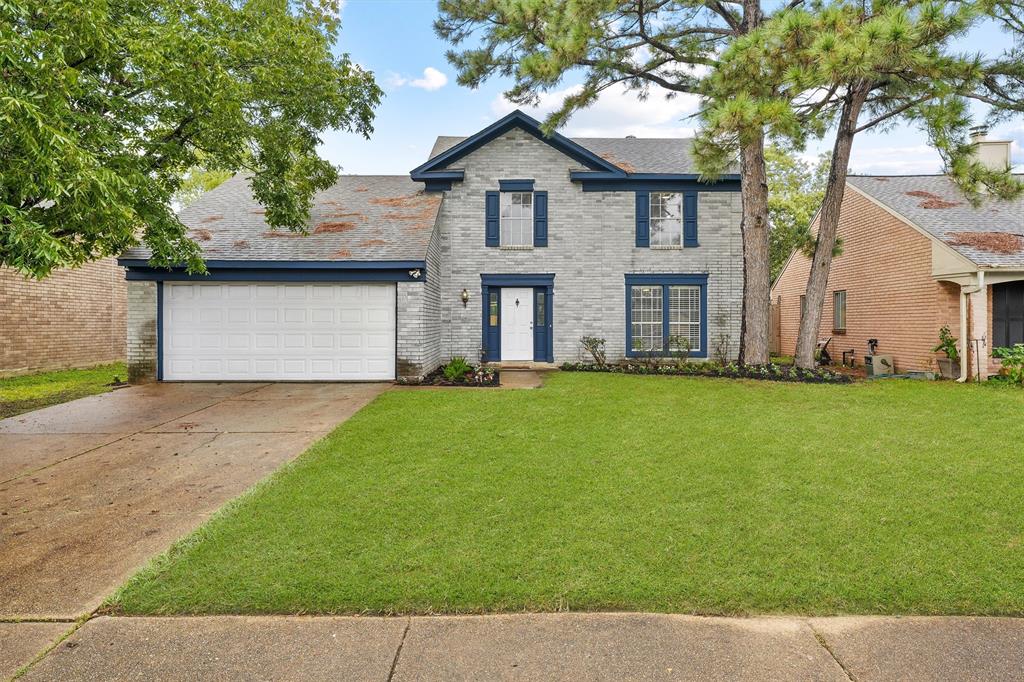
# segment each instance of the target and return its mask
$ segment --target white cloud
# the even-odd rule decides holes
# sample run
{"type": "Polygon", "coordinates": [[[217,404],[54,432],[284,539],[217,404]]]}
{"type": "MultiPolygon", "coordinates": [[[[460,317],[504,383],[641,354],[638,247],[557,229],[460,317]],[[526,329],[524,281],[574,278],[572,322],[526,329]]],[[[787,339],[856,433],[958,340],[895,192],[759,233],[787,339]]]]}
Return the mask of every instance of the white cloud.
{"type": "MultiPolygon", "coordinates": [[[[635,135],[639,137],[691,137],[694,132],[694,121],[683,120],[697,111],[699,106],[699,98],[694,95],[679,95],[668,100],[657,89],[653,89],[646,100],[641,100],[637,92],[628,90],[621,84],[605,90],[593,105],[574,114],[560,133],[576,137],[623,137],[627,135],[635,135]]],[[[560,90],[541,94],[538,107],[526,107],[518,105],[500,96],[493,101],[491,107],[492,113],[499,118],[518,108],[540,120],[557,109],[566,97],[579,91],[581,86],[575,85],[560,90]]]]}
{"type": "Polygon", "coordinates": [[[445,86],[448,82],[448,78],[444,73],[433,67],[425,67],[422,78],[411,78],[392,73],[388,80],[388,84],[396,88],[407,86],[421,89],[429,91],[435,91],[445,86]]]}
{"type": "Polygon", "coordinates": [[[883,146],[862,148],[854,147],[850,165],[855,174],[894,175],[909,174],[933,174],[942,172],[942,161],[936,150],[927,144],[900,146],[885,145],[885,138],[881,136],[878,140],[883,146]]]}

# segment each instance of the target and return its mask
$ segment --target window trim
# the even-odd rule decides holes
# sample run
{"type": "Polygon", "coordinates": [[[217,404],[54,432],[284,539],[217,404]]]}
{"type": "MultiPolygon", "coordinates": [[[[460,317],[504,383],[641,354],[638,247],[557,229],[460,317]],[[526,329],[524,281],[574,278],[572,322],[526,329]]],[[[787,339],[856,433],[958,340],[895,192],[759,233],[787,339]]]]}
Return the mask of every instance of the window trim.
{"type": "Polygon", "coordinates": [[[695,286],[700,288],[700,350],[690,351],[689,358],[708,358],[707,299],[707,274],[626,274],[625,279],[625,357],[672,357],[673,351],[666,350],[668,345],[670,324],[668,309],[669,286],[695,286]],[[662,286],[662,299],[663,351],[652,353],[632,350],[632,286],[657,285],[662,286]]]}
{"type": "Polygon", "coordinates": [[[669,191],[648,192],[649,239],[648,247],[652,249],[682,249],[684,244],[684,227],[685,193],[669,191]],[[670,219],[663,217],[656,218],[654,214],[654,205],[655,197],[662,197],[666,195],[678,197],[679,207],[678,226],[678,243],[671,243],[671,234],[669,243],[654,244],[654,225],[656,220],[675,225],[670,219]]]}
{"type": "Polygon", "coordinates": [[[847,290],[837,290],[833,291],[833,334],[845,334],[847,329],[848,317],[847,318],[848,308],[848,299],[847,290]],[[842,301],[841,309],[842,313],[842,324],[840,325],[839,315],[840,309],[839,302],[840,294],[842,301]]]}

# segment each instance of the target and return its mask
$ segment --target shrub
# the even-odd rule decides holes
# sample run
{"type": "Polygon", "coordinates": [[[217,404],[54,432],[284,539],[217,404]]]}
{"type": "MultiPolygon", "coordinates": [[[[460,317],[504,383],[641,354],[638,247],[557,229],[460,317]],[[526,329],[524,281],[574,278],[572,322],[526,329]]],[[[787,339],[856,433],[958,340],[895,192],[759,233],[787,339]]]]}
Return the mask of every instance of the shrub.
{"type": "Polygon", "coordinates": [[[593,358],[596,364],[603,367],[606,363],[606,353],[605,348],[606,340],[602,338],[588,336],[584,336],[579,340],[582,346],[593,358]]]}
{"type": "Polygon", "coordinates": [[[959,353],[956,345],[957,340],[952,334],[948,325],[944,325],[939,332],[939,344],[932,349],[933,352],[943,352],[950,361],[959,362],[959,353]]]}
{"type": "Polygon", "coordinates": [[[1016,344],[1011,347],[1001,347],[993,349],[993,356],[1001,359],[1003,368],[1008,378],[1013,384],[1024,385],[1024,344],[1016,344]]]}
{"type": "Polygon", "coordinates": [[[455,356],[445,366],[443,372],[446,379],[453,382],[464,380],[466,374],[472,371],[471,365],[466,361],[465,357],[459,356],[455,356]]]}
{"type": "Polygon", "coordinates": [[[599,372],[647,375],[652,374],[676,376],[698,376],[753,379],[779,381],[815,383],[850,383],[853,379],[848,375],[832,371],[824,368],[804,369],[789,365],[768,364],[764,365],[740,365],[734,362],[723,364],[711,362],[688,363],[684,365],[665,364],[651,366],[642,358],[638,361],[625,361],[619,364],[599,366],[593,363],[565,363],[560,367],[564,371],[599,372]]]}

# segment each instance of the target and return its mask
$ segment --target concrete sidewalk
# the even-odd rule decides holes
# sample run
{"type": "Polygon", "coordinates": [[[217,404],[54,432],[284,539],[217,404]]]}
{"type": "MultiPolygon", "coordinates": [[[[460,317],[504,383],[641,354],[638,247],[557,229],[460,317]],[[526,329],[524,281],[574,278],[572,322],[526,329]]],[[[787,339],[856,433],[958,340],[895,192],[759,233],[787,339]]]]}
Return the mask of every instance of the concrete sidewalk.
{"type": "Polygon", "coordinates": [[[441,679],[578,680],[900,680],[1015,680],[1024,678],[1024,620],[1004,618],[918,618],[847,617],[833,618],[707,618],[675,615],[566,613],[546,614],[374,618],[332,617],[243,617],[96,618],[86,623],[29,670],[27,680],[217,679],[390,680],[441,679]]]}

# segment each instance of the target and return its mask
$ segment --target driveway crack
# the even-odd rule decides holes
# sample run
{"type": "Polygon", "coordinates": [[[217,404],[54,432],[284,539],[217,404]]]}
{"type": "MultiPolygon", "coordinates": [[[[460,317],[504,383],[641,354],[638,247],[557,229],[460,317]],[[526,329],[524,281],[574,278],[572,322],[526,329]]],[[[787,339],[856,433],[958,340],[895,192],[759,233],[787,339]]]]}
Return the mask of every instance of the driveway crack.
{"type": "Polygon", "coordinates": [[[409,630],[411,626],[411,616],[407,621],[406,625],[403,631],[401,639],[395,653],[389,673],[387,678],[387,682],[392,682],[395,674],[401,653],[409,630]]]}
{"type": "Polygon", "coordinates": [[[810,629],[819,645],[826,651],[841,669],[851,682],[857,682],[857,678],[840,659],[828,643],[823,634],[818,631],[810,620],[804,620],[810,629]]]}

